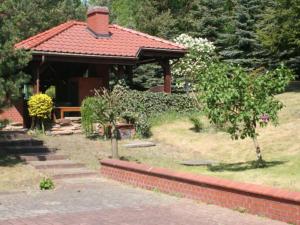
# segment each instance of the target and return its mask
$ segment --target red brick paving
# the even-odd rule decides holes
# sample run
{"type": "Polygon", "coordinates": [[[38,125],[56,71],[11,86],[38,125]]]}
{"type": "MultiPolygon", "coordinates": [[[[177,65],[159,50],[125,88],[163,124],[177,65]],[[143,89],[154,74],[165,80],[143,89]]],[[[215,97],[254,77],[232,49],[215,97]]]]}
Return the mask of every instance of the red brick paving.
{"type": "Polygon", "coordinates": [[[115,209],[99,210],[93,211],[62,214],[48,214],[36,217],[15,219],[0,221],[0,225],[80,225],[114,225],[118,224],[123,225],[127,224],[134,225],[155,225],[159,224],[166,225],[231,225],[262,225],[266,224],[270,225],[275,224],[279,225],[284,223],[275,222],[261,218],[235,212],[231,212],[216,214],[215,208],[211,206],[206,206],[212,210],[210,211],[201,211],[197,212],[197,208],[186,207],[179,204],[179,205],[166,206],[162,207],[146,207],[142,209],[127,208],[115,209]]]}
{"type": "Polygon", "coordinates": [[[69,184],[52,191],[24,194],[6,195],[0,196],[0,225],[161,225],[267,225],[284,225],[285,223],[247,214],[223,208],[213,205],[209,205],[150,191],[143,190],[102,179],[98,182],[90,183],[92,181],[87,181],[81,184],[69,184]]]}

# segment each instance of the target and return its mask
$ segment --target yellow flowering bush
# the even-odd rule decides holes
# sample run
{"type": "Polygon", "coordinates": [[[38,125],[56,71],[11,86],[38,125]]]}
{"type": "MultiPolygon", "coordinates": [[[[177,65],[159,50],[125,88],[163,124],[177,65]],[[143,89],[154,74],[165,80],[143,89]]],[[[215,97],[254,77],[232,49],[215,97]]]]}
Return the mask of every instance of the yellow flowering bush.
{"type": "Polygon", "coordinates": [[[29,105],[28,111],[29,109],[29,114],[31,117],[35,117],[41,119],[46,119],[50,117],[51,112],[53,108],[53,103],[52,98],[45,94],[37,94],[32,96],[31,96],[28,102],[28,107],[29,105]]]}

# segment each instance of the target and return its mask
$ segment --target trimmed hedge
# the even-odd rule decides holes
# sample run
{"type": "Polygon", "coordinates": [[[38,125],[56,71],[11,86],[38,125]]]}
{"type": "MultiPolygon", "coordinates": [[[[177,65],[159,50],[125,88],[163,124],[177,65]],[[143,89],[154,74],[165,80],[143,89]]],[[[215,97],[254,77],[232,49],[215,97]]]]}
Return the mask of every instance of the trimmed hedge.
{"type": "MultiPolygon", "coordinates": [[[[142,137],[149,137],[151,134],[150,129],[151,125],[149,121],[150,118],[166,112],[171,111],[182,113],[190,112],[195,111],[195,105],[193,99],[189,97],[185,94],[176,94],[154,93],[146,91],[141,91],[131,90],[120,85],[116,85],[112,93],[119,96],[118,108],[118,112],[120,112],[120,119],[124,119],[128,122],[134,124],[138,135],[142,137]]],[[[97,111],[97,107],[101,107],[101,97],[87,97],[83,102],[81,107],[81,111],[82,121],[83,127],[87,135],[91,134],[93,132],[93,128],[92,124],[97,122],[95,119],[95,112],[97,111]]]]}
{"type": "Polygon", "coordinates": [[[119,105],[121,112],[128,113],[139,114],[143,114],[148,117],[169,111],[182,112],[189,112],[195,110],[195,104],[192,98],[187,96],[186,94],[177,94],[155,93],[147,91],[142,91],[130,90],[121,86],[115,86],[114,92],[119,92],[121,95],[121,99],[119,105]]]}

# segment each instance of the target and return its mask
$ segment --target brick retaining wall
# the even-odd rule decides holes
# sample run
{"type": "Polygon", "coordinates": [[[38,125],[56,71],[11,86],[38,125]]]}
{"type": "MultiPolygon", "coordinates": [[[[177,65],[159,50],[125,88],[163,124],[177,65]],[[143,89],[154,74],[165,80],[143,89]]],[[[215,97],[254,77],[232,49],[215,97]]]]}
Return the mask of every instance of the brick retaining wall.
{"type": "Polygon", "coordinates": [[[101,172],[103,176],[122,182],[147,189],[155,189],[167,193],[174,194],[216,205],[233,209],[245,210],[248,213],[264,216],[274,219],[298,225],[300,225],[300,193],[294,192],[251,184],[242,183],[218,178],[179,172],[174,172],[166,169],[156,168],[146,165],[123,161],[110,159],[101,160],[101,172]]]}
{"type": "Polygon", "coordinates": [[[15,104],[8,108],[2,109],[0,109],[0,120],[2,120],[6,119],[12,122],[24,123],[23,114],[23,103],[24,102],[20,101],[16,103],[15,104]]]}

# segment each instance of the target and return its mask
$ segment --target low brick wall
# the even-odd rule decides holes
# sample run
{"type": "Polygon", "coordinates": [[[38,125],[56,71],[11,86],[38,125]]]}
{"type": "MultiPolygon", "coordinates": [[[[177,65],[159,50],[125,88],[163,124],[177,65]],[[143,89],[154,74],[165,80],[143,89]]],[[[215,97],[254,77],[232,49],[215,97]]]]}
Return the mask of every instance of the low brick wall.
{"type": "Polygon", "coordinates": [[[146,165],[123,161],[110,159],[101,160],[101,172],[103,176],[122,182],[147,189],[155,189],[167,193],[179,195],[185,197],[228,208],[244,210],[248,213],[264,216],[274,219],[298,225],[300,225],[300,193],[296,192],[291,192],[283,190],[256,185],[236,182],[212,177],[179,172],[174,172],[166,169],[156,168],[146,165]]]}
{"type": "Polygon", "coordinates": [[[23,114],[23,102],[20,101],[11,106],[11,107],[0,110],[0,120],[2,120],[6,119],[13,122],[24,123],[23,114]]]}

